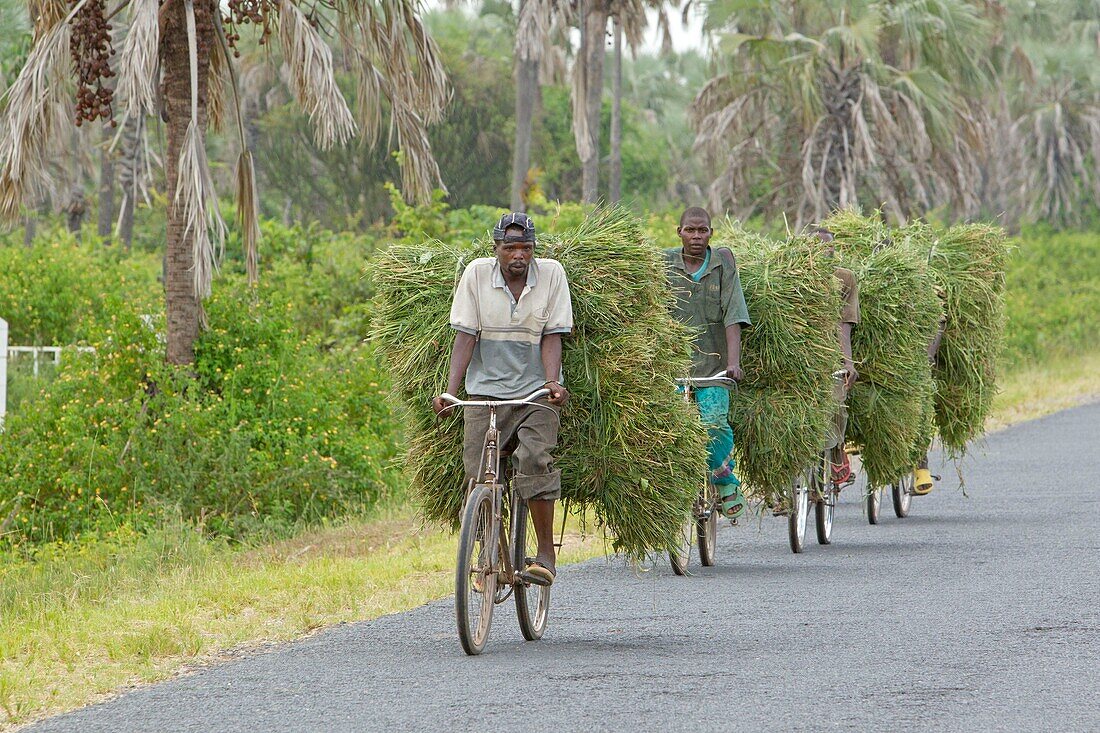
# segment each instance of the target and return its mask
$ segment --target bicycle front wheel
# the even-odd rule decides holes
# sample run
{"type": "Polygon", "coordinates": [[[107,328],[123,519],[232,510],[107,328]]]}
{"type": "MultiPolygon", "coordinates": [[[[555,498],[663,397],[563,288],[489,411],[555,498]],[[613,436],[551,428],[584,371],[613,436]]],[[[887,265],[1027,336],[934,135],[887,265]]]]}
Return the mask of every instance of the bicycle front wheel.
{"type": "Polygon", "coordinates": [[[815,495],[815,521],[817,538],[820,545],[831,545],[831,535],[834,523],[835,509],[839,493],[831,478],[831,465],[825,456],[823,456],[815,472],[815,478],[812,490],[815,495]]]}
{"type": "Polygon", "coordinates": [[[699,549],[700,562],[703,566],[710,567],[716,565],[716,550],[718,519],[721,508],[717,487],[708,481],[700,500],[699,510],[696,521],[697,538],[699,549]]]}
{"type": "Polygon", "coordinates": [[[518,572],[526,567],[528,558],[533,558],[537,553],[537,537],[532,523],[528,522],[529,512],[526,501],[517,497],[513,502],[512,519],[512,542],[513,564],[517,571],[517,576],[514,581],[515,602],[521,633],[527,641],[534,641],[542,637],[547,625],[550,600],[550,586],[540,586],[528,583],[518,578],[518,572]]]}
{"type": "Polygon", "coordinates": [[[789,511],[788,516],[789,542],[792,552],[798,554],[804,551],[805,535],[809,511],[810,475],[813,469],[809,469],[792,481],[789,511]]]}
{"type": "Polygon", "coordinates": [[[895,513],[898,518],[904,518],[908,516],[911,504],[913,494],[914,482],[913,474],[911,472],[895,482],[892,486],[892,493],[893,505],[895,513]]]}
{"type": "Polygon", "coordinates": [[[466,502],[459,538],[455,579],[455,611],[460,642],[467,655],[481,654],[487,641],[494,607],[499,552],[493,514],[493,489],[485,484],[474,487],[466,502]]]}
{"type": "Polygon", "coordinates": [[[879,522],[881,503],[881,491],[877,488],[869,484],[865,496],[866,513],[869,524],[876,526],[879,522]]]}

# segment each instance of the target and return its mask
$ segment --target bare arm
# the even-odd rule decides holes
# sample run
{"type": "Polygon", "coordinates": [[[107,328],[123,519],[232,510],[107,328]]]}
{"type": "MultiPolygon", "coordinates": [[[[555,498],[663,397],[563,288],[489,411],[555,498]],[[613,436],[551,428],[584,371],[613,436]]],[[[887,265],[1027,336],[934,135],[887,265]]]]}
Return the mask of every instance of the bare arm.
{"type": "Polygon", "coordinates": [[[928,346],[927,352],[928,362],[934,364],[946,327],[946,321],[941,320],[936,333],[928,346]]]}
{"type": "MultiPolygon", "coordinates": [[[[452,351],[448,380],[447,392],[452,395],[456,395],[462,383],[471,360],[477,337],[462,331],[457,331],[452,351]]],[[[433,401],[433,408],[438,415],[445,406],[440,398],[436,397],[433,401]]]]}
{"type": "Polygon", "coordinates": [[[727,376],[737,381],[743,380],[744,374],[740,364],[741,352],[741,324],[736,323],[725,327],[727,346],[727,376]]]}
{"type": "Polygon", "coordinates": [[[855,368],[852,351],[851,336],[853,324],[846,322],[839,323],[839,338],[840,346],[843,356],[843,366],[845,373],[845,387],[850,388],[858,378],[858,374],[855,368]]]}
{"type": "Polygon", "coordinates": [[[547,386],[551,392],[549,400],[550,404],[561,405],[568,400],[568,392],[558,381],[561,372],[562,358],[562,333],[553,333],[543,335],[541,339],[541,357],[547,386]]]}

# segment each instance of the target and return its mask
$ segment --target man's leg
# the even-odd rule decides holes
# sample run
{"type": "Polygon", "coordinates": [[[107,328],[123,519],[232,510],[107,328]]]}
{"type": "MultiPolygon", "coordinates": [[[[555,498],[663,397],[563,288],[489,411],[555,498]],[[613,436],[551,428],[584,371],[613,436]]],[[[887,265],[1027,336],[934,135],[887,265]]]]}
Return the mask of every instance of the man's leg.
{"type": "Polygon", "coordinates": [[[561,494],[561,472],[554,467],[551,452],[556,448],[560,421],[559,411],[533,407],[525,409],[526,413],[516,431],[516,446],[513,456],[516,474],[511,485],[520,498],[527,500],[531,518],[536,534],[538,547],[536,561],[550,573],[541,574],[538,568],[529,568],[524,572],[530,572],[533,579],[551,582],[556,571],[556,553],[553,541],[554,504],[561,494]]]}
{"type": "Polygon", "coordinates": [[[735,460],[732,456],[734,445],[734,434],[729,422],[729,391],[721,387],[707,387],[696,390],[695,396],[701,419],[708,431],[708,466],[711,480],[717,488],[722,502],[721,512],[730,519],[738,519],[748,505],[739,491],[740,481],[734,473],[735,460]]]}
{"type": "Polygon", "coordinates": [[[846,403],[847,389],[843,383],[838,381],[834,385],[834,397],[836,404],[834,415],[832,434],[827,448],[831,449],[830,454],[830,462],[832,466],[832,477],[835,483],[842,485],[849,483],[852,475],[850,461],[844,449],[848,412],[846,403]]]}
{"type": "MultiPolygon", "coordinates": [[[[489,409],[484,407],[468,407],[463,409],[464,434],[463,451],[463,463],[465,475],[465,485],[469,485],[470,480],[476,481],[480,480],[479,470],[481,466],[485,435],[489,422],[489,409]]],[[[484,399],[477,397],[469,397],[473,400],[484,399]]]]}

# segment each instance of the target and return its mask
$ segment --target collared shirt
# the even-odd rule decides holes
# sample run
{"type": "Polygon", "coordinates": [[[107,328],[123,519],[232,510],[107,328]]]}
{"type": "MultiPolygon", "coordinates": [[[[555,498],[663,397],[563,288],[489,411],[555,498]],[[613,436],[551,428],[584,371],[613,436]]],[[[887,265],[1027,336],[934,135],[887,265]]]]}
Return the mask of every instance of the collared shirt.
{"type": "Polygon", "coordinates": [[[697,333],[692,359],[692,377],[712,376],[728,366],[728,349],[725,328],[734,324],[751,325],[734,257],[728,249],[723,248],[716,250],[708,247],[708,254],[699,272],[689,274],[684,265],[682,248],[677,247],[664,251],[669,284],[675,296],[673,316],[681,322],[696,329],[697,333]]]}
{"type": "MultiPolygon", "coordinates": [[[[478,337],[465,378],[466,394],[508,399],[526,396],[544,385],[548,377],[544,373],[541,355],[541,338],[548,334],[569,334],[573,328],[573,319],[568,282],[562,265],[555,260],[535,258],[528,269],[526,284],[518,299],[513,296],[495,258],[480,258],[471,262],[465,269],[455,293],[450,316],[451,328],[478,337]]],[[[558,381],[563,383],[563,376],[558,374],[558,381]]]]}

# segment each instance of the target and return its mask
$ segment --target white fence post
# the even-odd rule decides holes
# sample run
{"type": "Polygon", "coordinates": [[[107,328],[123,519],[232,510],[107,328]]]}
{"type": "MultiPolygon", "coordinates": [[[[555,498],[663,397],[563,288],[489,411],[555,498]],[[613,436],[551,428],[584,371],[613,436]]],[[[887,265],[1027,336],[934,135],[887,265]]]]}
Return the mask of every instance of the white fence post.
{"type": "Polygon", "coordinates": [[[6,414],[7,378],[8,344],[8,324],[5,319],[0,318],[0,431],[3,427],[4,418],[6,414]]]}

